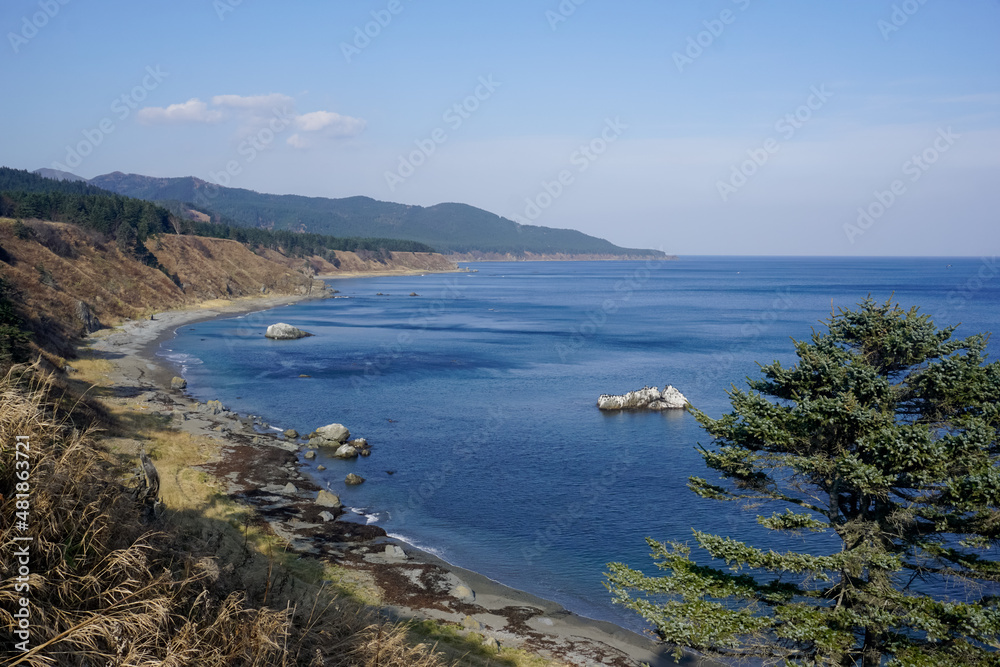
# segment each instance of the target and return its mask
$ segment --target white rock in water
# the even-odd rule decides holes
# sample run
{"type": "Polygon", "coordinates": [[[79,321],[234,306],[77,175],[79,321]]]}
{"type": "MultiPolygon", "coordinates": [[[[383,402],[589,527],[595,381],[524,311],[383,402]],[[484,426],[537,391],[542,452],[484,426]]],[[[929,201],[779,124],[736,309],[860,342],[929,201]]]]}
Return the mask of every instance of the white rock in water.
{"type": "Polygon", "coordinates": [[[598,400],[597,406],[602,410],[645,409],[657,410],[672,409],[684,409],[689,403],[680,391],[668,384],[661,393],[656,387],[645,387],[640,390],[629,392],[623,395],[601,395],[598,400]]]}
{"type": "Polygon", "coordinates": [[[666,385],[661,395],[661,401],[667,404],[665,408],[672,409],[683,409],[687,407],[689,403],[685,396],[677,389],[670,385],[666,385]]]}
{"type": "Polygon", "coordinates": [[[603,410],[637,409],[647,407],[650,403],[660,400],[661,394],[657,388],[647,386],[640,390],[629,392],[623,395],[601,395],[598,400],[597,406],[603,410]]]}
{"type": "Polygon", "coordinates": [[[335,457],[345,459],[350,459],[357,458],[359,454],[357,449],[350,445],[344,444],[339,447],[334,454],[335,457]]]}
{"type": "Polygon", "coordinates": [[[265,335],[267,338],[279,340],[297,339],[313,335],[285,323],[277,323],[269,326],[266,331],[265,335]]]}

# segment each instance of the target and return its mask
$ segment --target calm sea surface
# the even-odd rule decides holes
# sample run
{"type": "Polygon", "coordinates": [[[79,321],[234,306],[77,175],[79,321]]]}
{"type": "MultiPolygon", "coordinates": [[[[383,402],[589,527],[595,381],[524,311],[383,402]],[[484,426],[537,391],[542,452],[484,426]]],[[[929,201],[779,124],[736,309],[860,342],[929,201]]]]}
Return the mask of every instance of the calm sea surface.
{"type": "MultiPolygon", "coordinates": [[[[200,400],[218,399],[235,411],[261,415],[274,426],[306,432],[336,421],[373,444],[373,456],[348,462],[317,457],[328,469],[313,475],[389,533],[499,581],[557,601],[578,613],[640,629],[636,617],[611,604],[601,576],[609,561],[623,561],[653,573],[645,538],[688,541],[692,527],[754,541],[759,547],[804,548],[800,538],[777,539],[733,506],[696,498],[685,486],[688,476],[707,474],[695,445],[709,441],[689,414],[602,414],[595,406],[598,395],[672,383],[695,405],[716,417],[728,410],[726,388],[758,374],[756,362],[794,361],[791,338],[803,339],[836,307],[851,307],[868,295],[920,307],[940,325],[962,323],[957,335],[997,330],[1000,317],[1000,270],[992,259],[695,258],[669,262],[469,263],[478,273],[332,280],[341,298],[296,304],[266,312],[184,326],[160,351],[188,381],[189,391],[200,400]],[[281,320],[316,334],[298,341],[268,341],[263,328],[281,320]],[[368,479],[364,485],[347,488],[342,480],[351,471],[368,479]]],[[[991,360],[1000,351],[992,341],[991,360]]]]}

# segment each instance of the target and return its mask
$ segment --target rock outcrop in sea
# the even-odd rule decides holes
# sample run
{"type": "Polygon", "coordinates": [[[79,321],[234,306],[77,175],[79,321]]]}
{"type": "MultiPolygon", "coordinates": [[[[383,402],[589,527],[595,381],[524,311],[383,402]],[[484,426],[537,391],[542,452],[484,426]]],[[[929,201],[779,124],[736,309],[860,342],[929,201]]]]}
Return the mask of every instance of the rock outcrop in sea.
{"type": "Polygon", "coordinates": [[[310,447],[327,446],[339,446],[347,442],[350,437],[350,432],[346,427],[339,423],[335,423],[318,428],[308,436],[310,447]]]}
{"type": "Polygon", "coordinates": [[[297,339],[305,337],[312,336],[313,334],[303,331],[286,323],[278,323],[268,326],[265,335],[268,339],[285,340],[297,339]]]}
{"type": "Polygon", "coordinates": [[[341,424],[334,423],[317,429],[308,435],[308,445],[313,448],[322,447],[328,447],[335,448],[334,457],[344,459],[353,459],[359,456],[369,456],[371,452],[370,446],[364,438],[350,440],[350,431],[341,424]]]}
{"type": "Polygon", "coordinates": [[[650,410],[683,409],[690,405],[682,393],[671,385],[666,385],[662,392],[655,387],[647,387],[621,395],[611,395],[603,394],[598,398],[597,406],[602,410],[645,409],[650,410]]]}

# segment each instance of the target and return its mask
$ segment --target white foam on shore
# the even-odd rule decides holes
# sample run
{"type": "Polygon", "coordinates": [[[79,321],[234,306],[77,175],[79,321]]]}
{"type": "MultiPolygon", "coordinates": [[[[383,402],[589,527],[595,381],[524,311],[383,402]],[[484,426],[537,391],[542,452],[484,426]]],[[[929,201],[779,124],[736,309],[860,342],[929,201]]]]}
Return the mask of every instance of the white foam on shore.
{"type": "Polygon", "coordinates": [[[379,522],[382,513],[374,512],[369,508],[365,508],[347,507],[347,509],[355,514],[365,518],[365,524],[368,525],[379,522]]]}
{"type": "Polygon", "coordinates": [[[400,534],[386,531],[387,536],[394,539],[409,545],[419,550],[430,554],[451,564],[444,556],[444,552],[439,549],[426,546],[416,542],[410,538],[404,536],[400,534]]]}
{"type": "Polygon", "coordinates": [[[185,353],[175,352],[168,349],[162,349],[156,353],[156,356],[166,359],[172,365],[176,367],[180,367],[182,374],[186,373],[191,366],[203,365],[203,361],[195,356],[185,353]]]}

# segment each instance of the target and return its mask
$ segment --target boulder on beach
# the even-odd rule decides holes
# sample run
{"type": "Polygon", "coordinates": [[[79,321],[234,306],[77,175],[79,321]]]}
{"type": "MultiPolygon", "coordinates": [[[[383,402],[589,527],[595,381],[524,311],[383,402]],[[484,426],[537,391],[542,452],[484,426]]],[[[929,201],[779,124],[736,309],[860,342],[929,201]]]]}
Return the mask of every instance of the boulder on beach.
{"type": "Polygon", "coordinates": [[[228,412],[227,408],[219,401],[214,399],[206,402],[203,406],[199,406],[199,411],[203,411],[213,415],[217,415],[223,413],[228,412]]]}
{"type": "Polygon", "coordinates": [[[171,389],[176,390],[181,390],[186,388],[187,384],[186,380],[181,377],[176,376],[171,379],[171,389]]]}
{"type": "Polygon", "coordinates": [[[654,410],[677,409],[683,409],[688,406],[688,402],[681,392],[668,384],[661,393],[656,387],[647,387],[621,395],[601,395],[598,400],[597,405],[601,410],[646,409],[654,410]]]}
{"type": "Polygon", "coordinates": [[[394,560],[406,560],[407,557],[403,549],[397,545],[386,545],[384,552],[386,558],[394,560]]]}
{"type": "Polygon", "coordinates": [[[449,595],[458,599],[462,602],[470,604],[475,602],[475,592],[465,584],[459,584],[450,590],[449,595]]]}
{"type": "Polygon", "coordinates": [[[277,323],[269,326],[266,331],[265,336],[270,339],[281,340],[286,340],[297,339],[305,337],[312,336],[313,334],[303,331],[295,327],[285,323],[277,323]]]}
{"type": "Polygon", "coordinates": [[[347,485],[359,485],[367,481],[362,477],[354,473],[349,473],[344,480],[347,485]]]}
{"type": "Polygon", "coordinates": [[[282,434],[287,438],[292,439],[296,439],[299,437],[299,433],[294,429],[286,429],[282,434]]]}
{"type": "Polygon", "coordinates": [[[338,496],[326,490],[319,490],[316,499],[316,504],[320,506],[340,509],[343,506],[338,496]]]}

